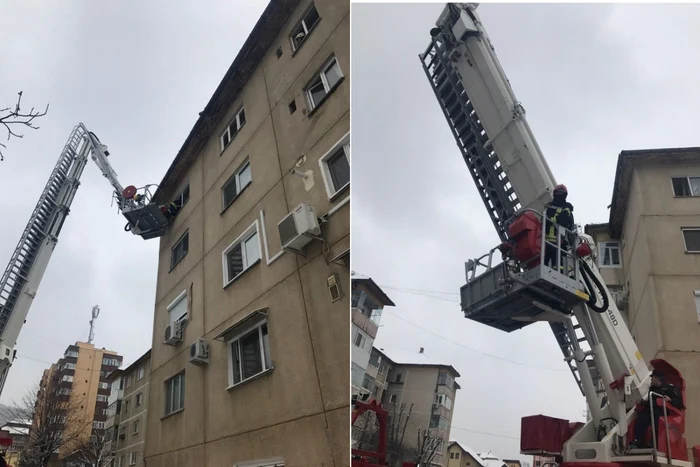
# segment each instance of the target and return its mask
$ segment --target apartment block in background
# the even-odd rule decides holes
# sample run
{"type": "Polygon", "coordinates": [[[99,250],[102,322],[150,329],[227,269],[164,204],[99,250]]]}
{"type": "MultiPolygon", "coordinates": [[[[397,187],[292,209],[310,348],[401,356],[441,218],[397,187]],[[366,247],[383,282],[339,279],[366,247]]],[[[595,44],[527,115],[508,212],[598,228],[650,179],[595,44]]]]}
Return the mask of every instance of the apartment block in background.
{"type": "Polygon", "coordinates": [[[108,412],[109,416],[107,426],[110,431],[111,450],[114,456],[113,467],[123,467],[132,466],[141,467],[145,466],[144,460],[145,430],[148,402],[150,362],[151,351],[149,350],[130,365],[110,376],[113,386],[108,412]]]}
{"type": "Polygon", "coordinates": [[[185,140],[154,196],[165,204],[177,199],[183,205],[160,240],[145,456],[148,467],[214,467],[245,464],[249,466],[349,465],[350,377],[349,324],[350,292],[349,254],[350,164],[350,113],[349,2],[345,0],[274,0],[267,7],[185,140]]]}
{"type": "MultiPolygon", "coordinates": [[[[352,366],[351,375],[352,395],[359,395],[376,397],[376,388],[374,383],[377,373],[373,367],[368,367],[372,357],[373,343],[376,337],[382,312],[385,306],[396,306],[378,285],[370,278],[352,278],[352,333],[351,338],[353,343],[351,352],[352,366]]],[[[379,365],[376,359],[373,363],[379,365]]],[[[375,357],[379,356],[375,352],[375,357]]]]}
{"type": "Polygon", "coordinates": [[[667,149],[624,151],[619,155],[608,224],[588,225],[584,230],[595,239],[599,251],[598,260],[604,280],[610,285],[646,363],[656,358],[662,358],[678,369],[686,380],[687,413],[686,418],[686,438],[689,446],[700,444],[700,148],[667,149]]]}
{"type": "Polygon", "coordinates": [[[29,437],[29,431],[32,425],[31,420],[16,419],[9,421],[0,427],[0,433],[12,439],[12,444],[6,448],[5,455],[5,459],[8,465],[14,466],[18,466],[20,455],[24,449],[29,437]]]}
{"type": "MultiPolygon", "coordinates": [[[[88,441],[94,430],[101,430],[106,427],[108,400],[111,390],[106,376],[119,368],[122,363],[122,357],[115,352],[103,349],[98,349],[92,344],[77,342],[67,348],[63,357],[49,369],[44,371],[41,383],[42,388],[48,386],[53,377],[58,378],[60,389],[76,412],[71,418],[80,421],[84,426],[82,434],[75,443],[88,441]]],[[[59,462],[72,454],[71,449],[67,446],[64,452],[57,453],[59,462]]]]}
{"type": "MultiPolygon", "coordinates": [[[[438,453],[431,463],[437,466],[446,466],[448,458],[447,454],[454,404],[457,391],[460,387],[456,380],[460,375],[452,365],[432,362],[424,353],[423,347],[417,353],[402,356],[398,355],[392,357],[387,379],[388,386],[382,397],[382,403],[391,413],[392,407],[407,410],[412,409],[406,427],[406,433],[416,434],[419,430],[430,429],[433,436],[440,437],[443,441],[438,453]]],[[[407,437],[407,446],[413,447],[417,446],[417,436],[407,437]]]]}
{"type": "Polygon", "coordinates": [[[447,455],[448,459],[445,467],[486,467],[486,465],[476,452],[470,448],[455,441],[450,441],[447,447],[447,455]]]}

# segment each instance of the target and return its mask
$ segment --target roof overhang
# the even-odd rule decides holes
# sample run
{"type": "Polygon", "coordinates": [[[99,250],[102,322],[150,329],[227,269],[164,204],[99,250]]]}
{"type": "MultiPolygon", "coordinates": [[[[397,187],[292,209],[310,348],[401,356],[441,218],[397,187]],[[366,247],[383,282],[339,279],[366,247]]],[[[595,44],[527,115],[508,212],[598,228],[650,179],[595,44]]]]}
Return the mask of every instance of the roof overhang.
{"type": "Polygon", "coordinates": [[[356,279],[352,279],[353,287],[355,284],[362,285],[365,287],[380,301],[382,305],[387,306],[395,306],[394,302],[390,299],[380,287],[370,278],[360,278],[356,279]]]}

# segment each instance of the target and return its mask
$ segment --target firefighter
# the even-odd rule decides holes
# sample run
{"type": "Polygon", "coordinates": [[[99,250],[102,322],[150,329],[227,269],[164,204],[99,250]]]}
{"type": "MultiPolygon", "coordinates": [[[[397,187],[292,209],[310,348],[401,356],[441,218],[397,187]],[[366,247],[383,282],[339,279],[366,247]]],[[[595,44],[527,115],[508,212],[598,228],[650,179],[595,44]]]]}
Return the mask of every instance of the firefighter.
{"type": "MultiPolygon", "coordinates": [[[[658,406],[656,401],[660,396],[654,395],[650,395],[648,399],[637,405],[636,421],[634,428],[634,440],[630,445],[630,449],[643,448],[646,446],[644,441],[646,433],[651,425],[652,414],[653,412],[654,425],[657,436],[659,431],[659,422],[660,418],[663,414],[663,405],[658,406]],[[648,400],[652,400],[651,409],[648,400]]],[[[667,406],[670,405],[680,410],[685,410],[683,403],[681,391],[672,384],[665,382],[665,377],[663,373],[657,369],[652,372],[652,379],[650,387],[650,391],[661,395],[666,402],[667,406]]]]}
{"type": "MultiPolygon", "coordinates": [[[[566,201],[568,193],[566,186],[562,184],[558,184],[553,191],[553,200],[546,206],[546,215],[547,219],[546,226],[546,240],[548,243],[545,249],[545,264],[552,268],[556,268],[557,256],[556,252],[557,238],[557,230],[554,224],[556,223],[570,231],[574,229],[573,205],[566,201]]],[[[561,239],[561,250],[567,250],[569,246],[567,239],[565,237],[561,239]]],[[[564,255],[562,253],[560,271],[563,272],[564,255]]]]}

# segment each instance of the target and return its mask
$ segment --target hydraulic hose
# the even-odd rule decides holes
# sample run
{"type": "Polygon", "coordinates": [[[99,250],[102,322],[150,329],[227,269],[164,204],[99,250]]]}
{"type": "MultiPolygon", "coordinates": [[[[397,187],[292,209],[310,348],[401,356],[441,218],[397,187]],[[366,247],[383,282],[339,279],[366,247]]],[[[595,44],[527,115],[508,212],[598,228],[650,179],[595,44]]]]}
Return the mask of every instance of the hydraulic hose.
{"type": "Polygon", "coordinates": [[[588,306],[598,313],[603,313],[607,311],[609,307],[609,299],[605,288],[598,278],[593,272],[585,260],[581,259],[580,262],[582,276],[589,292],[590,297],[588,301],[588,306]],[[603,302],[601,307],[597,306],[597,297],[594,289],[591,284],[591,279],[595,284],[596,288],[600,291],[603,298],[603,302]]]}

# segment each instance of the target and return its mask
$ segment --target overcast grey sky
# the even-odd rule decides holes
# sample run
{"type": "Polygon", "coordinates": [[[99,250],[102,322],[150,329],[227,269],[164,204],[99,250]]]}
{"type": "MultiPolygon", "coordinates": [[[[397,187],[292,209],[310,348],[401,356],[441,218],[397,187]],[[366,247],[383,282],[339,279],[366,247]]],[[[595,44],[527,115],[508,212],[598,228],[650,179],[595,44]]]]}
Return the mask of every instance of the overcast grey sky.
{"type": "MultiPolygon", "coordinates": [[[[40,130],[25,132],[24,140],[9,140],[4,162],[0,163],[0,212],[2,216],[0,235],[0,267],[3,271],[72,128],[81,121],[111,149],[110,159],[123,185],[159,183],[191,128],[264,9],[267,0],[144,2],[129,0],[113,3],[82,1],[48,2],[2,2],[0,9],[0,67],[1,71],[0,108],[14,104],[17,91],[24,91],[24,105],[40,107],[50,102],[49,114],[38,122],[40,130]]],[[[13,365],[0,402],[9,403],[38,381],[43,370],[60,357],[68,344],[87,340],[92,306],[98,303],[102,310],[96,326],[95,345],[120,352],[128,365],[151,347],[158,247],[158,240],[145,241],[122,230],[126,221],[111,206],[112,188],[91,161],[83,174],[82,182],[18,343],[18,358],[13,365]]]]}
{"type": "MultiPolygon", "coordinates": [[[[492,450],[498,457],[519,457],[520,417],[540,413],[574,420],[581,419],[585,404],[546,324],[538,324],[508,335],[462,318],[458,292],[464,281],[463,262],[488,251],[499,242],[418,59],[429,43],[429,31],[444,5],[432,4],[354,4],[352,11],[352,88],[353,186],[352,234],[353,270],[373,278],[398,305],[386,310],[375,346],[404,355],[423,346],[428,357],[440,362],[451,362],[462,375],[450,437],[480,451],[492,450]],[[443,292],[439,294],[409,293],[404,289],[443,292]]],[[[527,111],[528,120],[559,182],[567,183],[578,223],[607,222],[617,155],[627,149],[700,145],[699,128],[700,89],[697,85],[700,5],[629,5],[483,4],[478,9],[515,92],[527,111]]]]}

